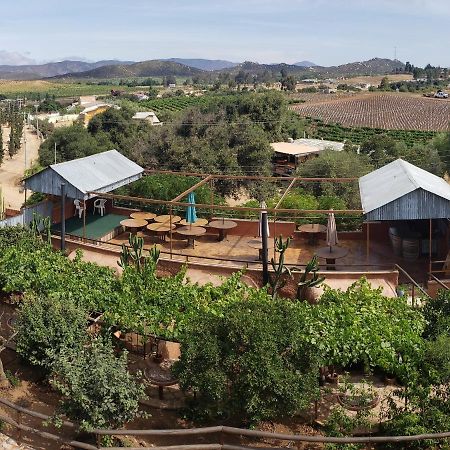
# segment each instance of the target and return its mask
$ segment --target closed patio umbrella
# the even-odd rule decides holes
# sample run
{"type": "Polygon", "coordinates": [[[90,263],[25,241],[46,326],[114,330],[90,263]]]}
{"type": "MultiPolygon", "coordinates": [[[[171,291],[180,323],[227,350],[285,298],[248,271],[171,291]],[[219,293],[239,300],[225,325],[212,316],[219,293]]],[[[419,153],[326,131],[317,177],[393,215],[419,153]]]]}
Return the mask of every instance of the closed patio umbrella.
{"type": "Polygon", "coordinates": [[[332,247],[336,246],[337,245],[339,241],[338,240],[336,224],[334,213],[333,214],[332,212],[328,214],[327,231],[326,238],[327,242],[327,246],[329,246],[331,252],[332,247]]]}
{"type": "MultiPolygon", "coordinates": [[[[262,237],[262,228],[263,212],[266,212],[267,206],[264,200],[260,204],[261,212],[260,212],[258,228],[258,237],[262,237]]],[[[267,215],[265,215],[265,219],[267,223],[267,236],[270,237],[270,232],[267,217],[267,215]]]]}
{"type": "MultiPolygon", "coordinates": [[[[186,222],[193,224],[197,221],[196,210],[196,209],[194,205],[190,205],[187,209],[186,214],[186,222]]],[[[187,202],[193,204],[195,204],[195,197],[194,192],[192,192],[188,194],[187,198],[187,202]]]]}

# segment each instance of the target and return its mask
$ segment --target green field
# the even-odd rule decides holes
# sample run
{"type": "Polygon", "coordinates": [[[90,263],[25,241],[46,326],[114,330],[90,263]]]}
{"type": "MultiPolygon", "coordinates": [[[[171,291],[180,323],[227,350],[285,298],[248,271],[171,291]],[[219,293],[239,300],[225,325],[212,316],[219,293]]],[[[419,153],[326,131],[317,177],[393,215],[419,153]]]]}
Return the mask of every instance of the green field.
{"type": "Polygon", "coordinates": [[[345,127],[339,124],[326,123],[319,119],[310,118],[306,118],[306,122],[308,134],[311,138],[317,138],[341,142],[346,140],[358,145],[368,139],[378,135],[384,135],[398,141],[403,141],[406,145],[411,146],[416,143],[420,143],[428,141],[434,137],[438,133],[431,131],[409,130],[391,130],[378,128],[360,127],[345,127]]]}

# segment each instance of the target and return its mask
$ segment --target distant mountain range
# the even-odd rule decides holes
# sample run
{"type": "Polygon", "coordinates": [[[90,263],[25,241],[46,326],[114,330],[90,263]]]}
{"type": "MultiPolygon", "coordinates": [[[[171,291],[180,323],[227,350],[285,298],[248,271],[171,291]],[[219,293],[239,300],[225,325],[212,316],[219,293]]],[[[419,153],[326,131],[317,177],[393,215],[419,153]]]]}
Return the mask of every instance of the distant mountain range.
{"type": "Polygon", "coordinates": [[[35,79],[51,77],[71,73],[84,72],[101,67],[112,66],[119,64],[124,65],[132,64],[135,62],[129,61],[107,60],[93,62],[77,61],[65,60],[67,61],[56,62],[52,62],[44,64],[10,65],[0,65],[0,78],[7,79],[35,79]]]}
{"type": "Polygon", "coordinates": [[[236,63],[224,60],[195,59],[171,58],[165,61],[170,61],[182,64],[191,67],[196,68],[201,70],[210,71],[220,70],[234,67],[238,65],[238,63],[236,63]]]}
{"type": "Polygon", "coordinates": [[[0,65],[0,78],[13,79],[36,79],[56,77],[61,78],[88,78],[97,79],[166,76],[171,75],[185,77],[198,76],[205,80],[212,80],[220,74],[235,76],[239,73],[243,73],[248,77],[278,78],[282,70],[299,77],[337,77],[353,75],[370,75],[390,73],[398,69],[404,69],[404,64],[397,60],[374,58],[370,60],[328,67],[319,66],[309,61],[303,61],[292,64],[264,64],[248,61],[241,63],[236,63],[222,60],[169,58],[165,60],[152,60],[140,62],[108,60],[92,62],[70,60],[43,64],[9,65],[0,65]]]}
{"type": "Polygon", "coordinates": [[[310,61],[304,60],[306,61],[302,61],[294,63],[293,65],[301,67],[315,67],[318,65],[310,61]]]}

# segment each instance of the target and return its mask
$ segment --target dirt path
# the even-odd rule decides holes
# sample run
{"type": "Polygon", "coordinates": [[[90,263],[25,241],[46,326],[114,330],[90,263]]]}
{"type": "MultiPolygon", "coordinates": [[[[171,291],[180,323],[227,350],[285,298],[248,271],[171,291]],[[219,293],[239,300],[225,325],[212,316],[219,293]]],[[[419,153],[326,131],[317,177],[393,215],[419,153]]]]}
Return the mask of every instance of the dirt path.
{"type": "Polygon", "coordinates": [[[24,200],[24,194],[19,182],[23,177],[25,168],[30,168],[33,162],[37,160],[40,141],[36,134],[32,132],[32,127],[25,127],[26,143],[26,154],[27,160],[25,166],[25,151],[23,143],[18,153],[10,158],[7,151],[10,130],[6,127],[2,127],[3,135],[3,139],[4,157],[2,165],[0,167],[0,185],[5,203],[4,207],[19,210],[24,200]]]}

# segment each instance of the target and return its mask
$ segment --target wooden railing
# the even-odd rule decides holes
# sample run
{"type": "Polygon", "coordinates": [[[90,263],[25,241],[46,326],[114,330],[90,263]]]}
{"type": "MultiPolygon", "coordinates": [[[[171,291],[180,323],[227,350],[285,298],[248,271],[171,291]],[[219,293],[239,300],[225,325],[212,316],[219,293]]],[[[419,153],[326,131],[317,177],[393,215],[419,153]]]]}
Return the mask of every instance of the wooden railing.
{"type": "MultiPolygon", "coordinates": [[[[217,443],[169,445],[154,447],[127,447],[131,450],[248,450],[252,447],[227,443],[227,437],[242,437],[252,439],[267,439],[299,443],[303,442],[349,444],[366,444],[412,442],[426,440],[441,440],[450,438],[450,432],[424,434],[408,436],[381,436],[333,437],[275,433],[223,426],[218,426],[202,428],[153,430],[115,430],[95,429],[91,432],[96,438],[97,445],[90,444],[65,438],[55,434],[22,424],[22,416],[25,415],[46,421],[50,420],[50,416],[29,410],[5,399],[0,398],[0,404],[14,411],[17,416],[17,420],[12,419],[9,415],[0,414],[0,420],[19,430],[19,443],[21,439],[21,432],[26,432],[79,449],[92,450],[122,450],[118,447],[101,447],[101,436],[131,436],[154,437],[203,438],[216,435],[217,443]]],[[[73,422],[64,421],[61,425],[74,430],[78,429],[73,422]]],[[[286,448],[279,446],[274,446],[272,443],[270,448],[286,448]]]]}

